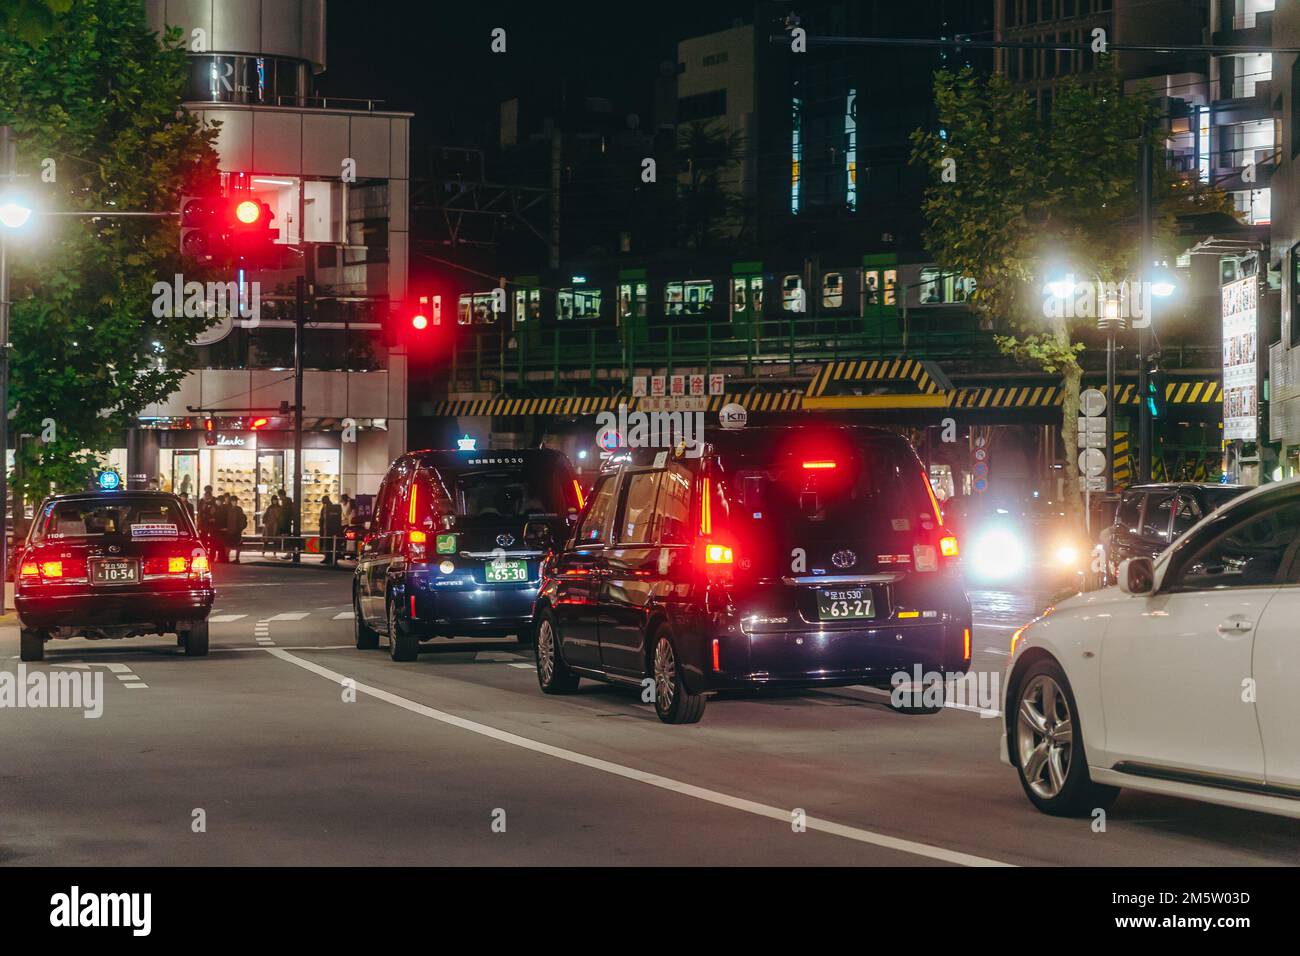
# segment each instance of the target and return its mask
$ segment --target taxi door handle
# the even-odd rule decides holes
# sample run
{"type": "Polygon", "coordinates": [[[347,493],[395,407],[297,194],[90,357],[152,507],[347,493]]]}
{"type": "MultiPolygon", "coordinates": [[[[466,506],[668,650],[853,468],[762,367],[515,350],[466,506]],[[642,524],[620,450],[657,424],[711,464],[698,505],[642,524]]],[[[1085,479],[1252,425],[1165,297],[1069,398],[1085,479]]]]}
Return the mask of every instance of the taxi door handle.
{"type": "Polygon", "coordinates": [[[1218,632],[1222,634],[1242,634],[1248,632],[1253,629],[1253,623],[1248,621],[1240,620],[1228,620],[1217,625],[1218,632]]]}

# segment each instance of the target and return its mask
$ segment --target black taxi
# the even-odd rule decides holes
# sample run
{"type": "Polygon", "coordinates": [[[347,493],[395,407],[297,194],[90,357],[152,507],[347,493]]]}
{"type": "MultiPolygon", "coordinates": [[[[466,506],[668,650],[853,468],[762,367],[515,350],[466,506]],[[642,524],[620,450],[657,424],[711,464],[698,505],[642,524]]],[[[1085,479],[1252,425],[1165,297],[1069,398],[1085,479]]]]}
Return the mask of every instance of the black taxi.
{"type": "Polygon", "coordinates": [[[476,449],[410,451],[391,464],[376,497],[374,513],[361,543],[353,589],[356,648],[377,649],[381,635],[386,635],[391,658],[410,662],[418,657],[420,643],[438,637],[495,636],[516,635],[525,642],[532,637],[532,609],[539,587],[541,561],[551,548],[563,542],[583,503],[584,494],[565,455],[550,449],[476,449]]]}
{"type": "Polygon", "coordinates": [[[618,457],[598,479],[568,543],[547,559],[535,609],[537,675],[543,693],[572,693],[582,677],[653,688],[656,712],[666,724],[699,721],[708,697],[724,690],[819,687],[858,684],[887,687],[914,670],[962,675],[971,666],[971,612],[958,565],[958,542],[944,522],[920,460],[904,438],[881,430],[857,426],[807,425],[705,430],[703,445],[689,450],[636,449],[618,457]]]}
{"type": "Polygon", "coordinates": [[[174,494],[146,491],[101,491],[53,496],[44,500],[16,557],[15,603],[20,623],[21,661],[42,661],[47,640],[72,638],[117,639],[152,634],[176,633],[187,657],[208,654],[208,617],[215,597],[208,556],[185,506],[174,494]]]}

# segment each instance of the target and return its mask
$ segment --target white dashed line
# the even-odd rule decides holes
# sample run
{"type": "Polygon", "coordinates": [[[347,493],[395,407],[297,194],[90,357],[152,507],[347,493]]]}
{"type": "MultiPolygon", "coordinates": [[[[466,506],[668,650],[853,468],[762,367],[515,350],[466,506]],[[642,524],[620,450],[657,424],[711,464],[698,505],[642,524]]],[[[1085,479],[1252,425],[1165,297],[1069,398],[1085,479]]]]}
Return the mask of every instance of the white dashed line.
{"type": "Polygon", "coordinates": [[[334,615],[333,620],[350,620],[354,619],[354,612],[350,610],[349,611],[345,611],[338,614],[334,615]]]}
{"type": "Polygon", "coordinates": [[[221,614],[217,615],[210,615],[208,619],[210,623],[230,623],[241,620],[247,617],[247,614],[221,614]]]}
{"type": "MultiPolygon", "coordinates": [[[[771,806],[551,745],[444,712],[372,686],[355,683],[356,690],[408,711],[509,745],[569,762],[625,779],[773,820],[789,828],[791,818],[791,809],[771,806]]],[[[1011,864],[808,816],[804,821],[807,829],[916,856],[964,866],[1007,866],[1011,864]]],[[[280,649],[273,649],[272,655],[339,684],[347,679],[344,675],[280,649]]]]}
{"type": "Polygon", "coordinates": [[[524,662],[518,662],[508,665],[515,668],[533,670],[535,669],[535,664],[524,662]]]}
{"type": "Polygon", "coordinates": [[[303,612],[286,612],[277,614],[266,620],[269,621],[298,621],[307,618],[311,612],[303,612]]]}

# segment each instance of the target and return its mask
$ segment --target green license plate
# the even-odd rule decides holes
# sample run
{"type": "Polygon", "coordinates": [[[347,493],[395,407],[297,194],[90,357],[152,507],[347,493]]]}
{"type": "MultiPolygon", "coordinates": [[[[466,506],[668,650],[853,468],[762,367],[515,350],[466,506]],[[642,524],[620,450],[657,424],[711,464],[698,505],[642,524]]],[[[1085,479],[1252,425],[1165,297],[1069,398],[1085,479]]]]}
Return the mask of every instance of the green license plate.
{"type": "Polygon", "coordinates": [[[528,573],[527,562],[522,560],[508,560],[504,561],[491,561],[485,565],[485,580],[489,583],[523,582],[528,580],[528,573]]]}

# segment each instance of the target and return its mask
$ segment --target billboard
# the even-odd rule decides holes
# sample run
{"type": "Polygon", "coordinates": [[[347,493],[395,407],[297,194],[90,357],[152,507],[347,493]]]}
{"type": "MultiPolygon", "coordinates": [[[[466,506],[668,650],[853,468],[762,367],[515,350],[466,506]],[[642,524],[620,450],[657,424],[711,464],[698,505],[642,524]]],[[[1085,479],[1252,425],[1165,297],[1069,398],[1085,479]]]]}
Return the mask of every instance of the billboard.
{"type": "Polygon", "coordinates": [[[1257,440],[1257,381],[1256,377],[1258,280],[1252,276],[1221,287],[1223,360],[1223,439],[1257,440]]]}

